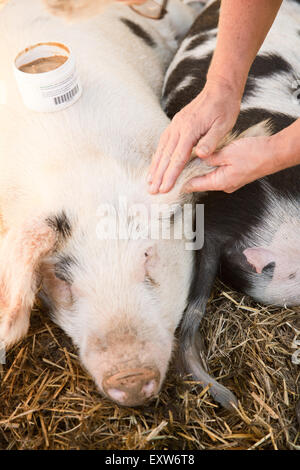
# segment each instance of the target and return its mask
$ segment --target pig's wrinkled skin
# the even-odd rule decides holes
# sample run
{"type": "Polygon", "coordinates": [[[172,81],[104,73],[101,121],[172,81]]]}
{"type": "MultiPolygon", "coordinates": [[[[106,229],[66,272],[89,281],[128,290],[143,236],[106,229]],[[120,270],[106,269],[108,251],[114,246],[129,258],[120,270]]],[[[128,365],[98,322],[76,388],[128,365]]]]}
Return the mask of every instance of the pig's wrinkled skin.
{"type": "MultiPolygon", "coordinates": [[[[199,327],[217,275],[229,285],[263,303],[279,305],[300,305],[300,218],[299,214],[300,200],[300,164],[247,185],[234,193],[212,192],[197,195],[197,200],[205,204],[205,239],[203,249],[196,253],[196,271],[192,282],[188,305],[181,326],[180,346],[182,359],[186,370],[205,385],[211,384],[210,393],[223,405],[228,406],[228,396],[220,385],[205,372],[199,360],[202,356],[199,327]]],[[[269,33],[250,70],[241,106],[241,112],[233,131],[234,137],[269,135],[280,131],[300,117],[300,63],[299,59],[300,41],[299,31],[300,11],[299,1],[285,0],[269,33]]],[[[204,87],[208,68],[216,45],[220,0],[212,1],[196,20],[181,45],[168,69],[165,80],[162,102],[170,119],[194,98],[204,87]]]]}
{"type": "MultiPolygon", "coordinates": [[[[144,19],[123,5],[109,6],[102,14],[71,24],[50,15],[41,0],[11,0],[0,12],[0,77],[1,93],[0,116],[0,200],[1,227],[0,262],[0,339],[8,347],[24,336],[28,330],[30,311],[39,288],[53,318],[73,340],[79,349],[81,360],[95,380],[101,392],[121,405],[139,405],[158,393],[164,378],[174,344],[174,332],[179,323],[186,305],[192,269],[192,252],[185,250],[185,240],[100,240],[97,236],[97,225],[100,220],[99,205],[103,203],[118,207],[119,196],[124,196],[128,204],[143,203],[147,208],[152,203],[173,203],[180,200],[180,190],[186,179],[184,173],[175,189],[168,195],[153,197],[147,193],[146,176],[151,158],[162,132],[169,122],[158,102],[165,70],[177,44],[175,39],[187,31],[193,16],[189,8],[176,0],[171,0],[168,7],[169,13],[159,23],[144,19]],[[58,113],[33,113],[23,106],[13,77],[12,63],[18,52],[27,46],[44,41],[58,41],[70,46],[75,55],[83,87],[83,95],[76,104],[58,113]]],[[[195,174],[204,173],[207,169],[195,164],[195,174]]]]}

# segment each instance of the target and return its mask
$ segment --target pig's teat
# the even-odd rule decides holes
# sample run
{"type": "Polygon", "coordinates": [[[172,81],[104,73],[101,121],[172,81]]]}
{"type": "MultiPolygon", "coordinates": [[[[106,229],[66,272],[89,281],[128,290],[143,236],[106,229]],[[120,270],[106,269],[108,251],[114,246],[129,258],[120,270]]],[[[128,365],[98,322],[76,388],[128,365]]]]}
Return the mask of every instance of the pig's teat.
{"type": "Polygon", "coordinates": [[[124,370],[114,375],[105,377],[103,381],[103,390],[108,397],[119,404],[125,406],[137,406],[142,405],[151,398],[152,398],[159,392],[160,374],[157,368],[138,368],[136,369],[124,370]]]}

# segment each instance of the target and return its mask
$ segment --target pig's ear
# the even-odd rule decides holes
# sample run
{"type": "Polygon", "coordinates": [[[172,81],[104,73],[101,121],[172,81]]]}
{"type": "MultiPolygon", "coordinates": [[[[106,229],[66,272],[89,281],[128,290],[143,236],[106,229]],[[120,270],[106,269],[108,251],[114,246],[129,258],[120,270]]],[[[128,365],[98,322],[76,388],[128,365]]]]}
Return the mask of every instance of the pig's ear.
{"type": "Polygon", "coordinates": [[[261,274],[264,268],[271,263],[275,262],[275,255],[272,251],[267,248],[259,247],[255,247],[251,248],[247,248],[243,253],[245,256],[248,262],[251,266],[253,266],[257,273],[261,274]]]}
{"type": "Polygon", "coordinates": [[[193,195],[185,193],[182,190],[186,183],[194,177],[203,176],[214,170],[214,168],[207,165],[204,161],[197,157],[195,153],[193,152],[190,160],[181,173],[178,178],[175,185],[172,190],[167,193],[159,193],[157,196],[159,203],[168,204],[183,204],[188,202],[193,199],[193,195]]]}
{"type": "Polygon", "coordinates": [[[47,219],[35,219],[26,222],[20,226],[8,229],[1,240],[0,251],[0,340],[8,347],[17,341],[26,334],[29,326],[30,313],[35,297],[37,286],[37,270],[42,258],[52,251],[57,241],[58,232],[51,225],[47,219]]]}
{"type": "Polygon", "coordinates": [[[231,143],[242,138],[256,137],[265,136],[269,136],[273,134],[272,128],[272,124],[269,118],[256,124],[250,127],[244,131],[240,133],[233,131],[229,133],[222,139],[217,148],[217,151],[220,150],[231,143]]]}
{"type": "MultiPolygon", "coordinates": [[[[177,203],[184,203],[193,198],[192,195],[184,194],[182,190],[186,183],[193,178],[206,175],[216,168],[207,165],[205,161],[197,157],[194,149],[188,162],[178,178],[174,188],[169,193],[161,194],[159,198],[161,202],[168,204],[177,203]]],[[[240,134],[233,132],[228,133],[222,140],[217,147],[217,151],[220,150],[234,141],[241,138],[250,137],[267,136],[272,134],[271,124],[268,119],[250,127],[240,134]]]]}

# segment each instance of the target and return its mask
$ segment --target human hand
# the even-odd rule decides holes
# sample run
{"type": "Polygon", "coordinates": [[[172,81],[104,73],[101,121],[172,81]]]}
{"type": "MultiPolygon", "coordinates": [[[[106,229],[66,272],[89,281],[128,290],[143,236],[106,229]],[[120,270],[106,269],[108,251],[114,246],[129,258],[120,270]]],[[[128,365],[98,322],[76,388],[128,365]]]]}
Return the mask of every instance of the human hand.
{"type": "Polygon", "coordinates": [[[161,136],[158,147],[153,157],[149,172],[148,184],[150,184],[149,192],[153,194],[159,192],[169,192],[175,184],[177,178],[190,158],[193,147],[196,146],[195,151],[197,156],[205,158],[214,152],[219,143],[232,128],[236,121],[240,108],[240,94],[234,91],[224,79],[216,81],[208,81],[202,92],[190,103],[174,116],[173,120],[161,136]]]}
{"type": "Polygon", "coordinates": [[[208,157],[204,160],[208,165],[217,167],[214,171],[204,176],[196,177],[187,182],[181,191],[186,193],[207,191],[223,191],[230,194],[245,185],[257,179],[281,170],[284,166],[276,151],[278,147],[274,145],[274,137],[246,137],[235,141],[216,153],[208,157]]]}

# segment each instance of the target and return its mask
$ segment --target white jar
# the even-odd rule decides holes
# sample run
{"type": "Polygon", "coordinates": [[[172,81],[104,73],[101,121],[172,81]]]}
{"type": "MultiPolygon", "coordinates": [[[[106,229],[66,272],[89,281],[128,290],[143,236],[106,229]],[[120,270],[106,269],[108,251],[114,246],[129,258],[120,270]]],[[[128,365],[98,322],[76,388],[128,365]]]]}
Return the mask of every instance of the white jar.
{"type": "Polygon", "coordinates": [[[82,89],[76,69],[75,59],[72,53],[68,47],[63,44],[52,42],[41,43],[28,47],[18,54],[14,62],[14,73],[21,96],[25,106],[32,110],[40,112],[50,112],[59,111],[68,107],[75,103],[80,97],[82,93],[82,89]],[[61,56],[66,57],[66,61],[55,69],[39,73],[30,73],[20,70],[20,67],[31,64],[39,59],[44,59],[56,56],[61,56]]]}

